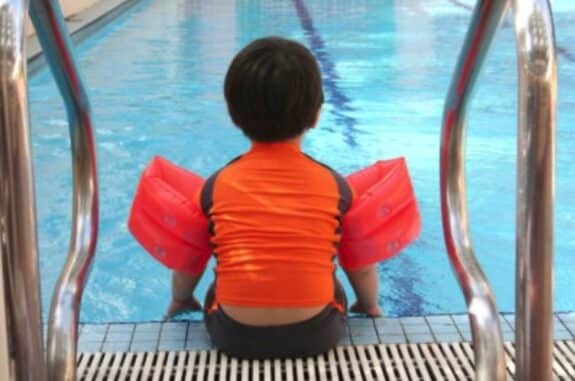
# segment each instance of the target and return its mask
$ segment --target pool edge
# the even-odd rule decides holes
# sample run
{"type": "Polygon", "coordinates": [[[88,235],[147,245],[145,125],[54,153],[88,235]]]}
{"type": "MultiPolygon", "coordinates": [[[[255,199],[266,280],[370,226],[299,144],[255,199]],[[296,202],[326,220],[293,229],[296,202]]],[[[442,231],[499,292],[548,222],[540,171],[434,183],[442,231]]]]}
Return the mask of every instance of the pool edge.
{"type": "MultiPolygon", "coordinates": [[[[214,349],[207,332],[201,321],[165,321],[143,322],[81,324],[79,328],[79,353],[124,351],[137,352],[143,351],[206,350],[214,349]]],[[[401,344],[456,342],[471,342],[472,338],[468,315],[464,314],[448,314],[393,318],[365,318],[349,317],[346,335],[338,345],[401,344]]],[[[575,312],[555,312],[554,317],[554,340],[575,340],[575,312]]],[[[515,342],[515,314],[500,314],[502,332],[505,342],[515,342]]]]}
{"type": "MultiPolygon", "coordinates": [[[[142,0],[102,0],[85,9],[66,18],[66,25],[74,43],[77,44],[96,32],[123,14],[142,0]]],[[[46,64],[43,52],[36,34],[26,37],[27,50],[28,72],[29,77],[33,75],[43,68],[46,64]]]]}

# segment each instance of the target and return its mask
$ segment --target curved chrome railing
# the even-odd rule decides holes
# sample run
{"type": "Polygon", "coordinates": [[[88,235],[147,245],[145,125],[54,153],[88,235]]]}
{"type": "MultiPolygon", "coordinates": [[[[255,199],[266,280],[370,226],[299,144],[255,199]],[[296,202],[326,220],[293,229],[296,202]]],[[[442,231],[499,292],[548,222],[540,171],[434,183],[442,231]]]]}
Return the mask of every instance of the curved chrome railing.
{"type": "Polygon", "coordinates": [[[41,311],[34,185],[29,134],[26,77],[27,79],[24,28],[28,0],[0,0],[0,258],[0,281],[4,290],[0,297],[6,309],[3,313],[5,331],[0,332],[0,344],[8,347],[9,357],[1,360],[9,362],[9,368],[1,371],[10,374],[8,380],[42,380],[44,376],[44,367],[42,347],[41,311]]]}
{"type": "Polygon", "coordinates": [[[474,10],[471,22],[449,91],[444,111],[440,153],[440,178],[442,218],[445,243],[450,260],[466,299],[471,326],[474,345],[476,376],[477,381],[497,381],[505,379],[505,361],[502,334],[494,296],[475,256],[471,240],[466,199],[464,156],[465,118],[466,108],[469,101],[479,72],[496,30],[507,8],[507,0],[480,0],[474,10]]]}
{"type": "MultiPolygon", "coordinates": [[[[517,214],[517,254],[516,303],[517,379],[521,381],[531,380],[546,381],[552,379],[552,277],[556,91],[557,81],[556,57],[552,16],[548,0],[513,0],[514,21],[517,41],[519,80],[519,120],[517,214]]],[[[477,76],[498,24],[505,12],[508,1],[485,0],[479,2],[475,9],[472,21],[449,93],[444,113],[440,157],[442,216],[447,249],[467,301],[475,347],[477,380],[504,380],[505,372],[501,332],[494,297],[474,255],[469,232],[465,191],[464,154],[465,111],[477,76]]]]}
{"type": "Polygon", "coordinates": [[[47,374],[50,381],[71,381],[76,379],[77,328],[82,294],[91,266],[96,246],[98,222],[98,196],[96,158],[89,102],[75,62],[71,43],[58,2],[54,0],[30,0],[30,14],[48,62],[64,99],[68,115],[73,165],[73,218],[72,235],[67,260],[54,291],[50,312],[47,345],[47,374]]]}
{"type": "Polygon", "coordinates": [[[556,51],[551,7],[548,0],[513,0],[513,6],[519,73],[519,97],[517,181],[517,221],[516,244],[517,265],[516,274],[516,358],[517,380],[522,381],[547,381],[552,379],[552,342],[553,338],[552,319],[552,301],[554,221],[555,141],[557,74],[556,51]]]}

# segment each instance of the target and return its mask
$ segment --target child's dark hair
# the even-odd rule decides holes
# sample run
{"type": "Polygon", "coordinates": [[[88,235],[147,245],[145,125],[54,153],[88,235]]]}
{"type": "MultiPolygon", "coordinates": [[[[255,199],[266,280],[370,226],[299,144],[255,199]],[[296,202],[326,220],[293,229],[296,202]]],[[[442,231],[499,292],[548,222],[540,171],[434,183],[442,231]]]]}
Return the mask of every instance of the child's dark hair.
{"type": "Polygon", "coordinates": [[[296,42],[277,37],[269,37],[256,40],[249,44],[236,55],[230,65],[225,79],[224,92],[229,112],[233,121],[244,133],[249,138],[255,141],[266,142],[280,141],[296,137],[314,124],[323,100],[321,74],[317,63],[310,51],[302,45],[296,42]]]}

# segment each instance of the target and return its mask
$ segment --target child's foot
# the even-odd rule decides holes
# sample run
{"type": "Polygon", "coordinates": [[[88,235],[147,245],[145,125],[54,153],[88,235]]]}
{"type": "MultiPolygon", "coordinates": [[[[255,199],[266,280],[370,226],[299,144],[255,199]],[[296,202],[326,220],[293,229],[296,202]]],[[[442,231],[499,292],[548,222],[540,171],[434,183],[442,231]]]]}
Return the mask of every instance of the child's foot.
{"type": "Polygon", "coordinates": [[[184,301],[172,300],[168,308],[168,310],[164,318],[166,321],[178,315],[186,312],[201,311],[202,307],[200,303],[193,297],[190,301],[184,301]]]}
{"type": "Polygon", "coordinates": [[[380,317],[384,314],[383,313],[381,309],[378,305],[373,306],[365,307],[361,305],[356,301],[350,308],[350,311],[354,313],[366,314],[370,317],[380,317]]]}

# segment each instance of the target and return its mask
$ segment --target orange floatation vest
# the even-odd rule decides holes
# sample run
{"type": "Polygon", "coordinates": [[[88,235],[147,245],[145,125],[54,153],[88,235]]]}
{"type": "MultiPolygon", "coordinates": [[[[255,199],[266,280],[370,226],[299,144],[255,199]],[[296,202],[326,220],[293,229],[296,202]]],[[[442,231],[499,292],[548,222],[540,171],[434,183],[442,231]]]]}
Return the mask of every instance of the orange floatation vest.
{"type": "MultiPolygon", "coordinates": [[[[145,250],[161,263],[171,269],[199,273],[204,270],[213,250],[209,240],[209,221],[199,207],[198,194],[204,181],[200,176],[173,164],[156,155],[145,170],[138,185],[130,213],[128,224],[130,231],[145,250]]],[[[421,220],[413,188],[404,157],[379,162],[349,175],[347,179],[355,194],[352,206],[344,216],[342,234],[338,252],[338,260],[343,268],[351,270],[358,269],[393,257],[418,237],[421,229],[421,220]]]]}

